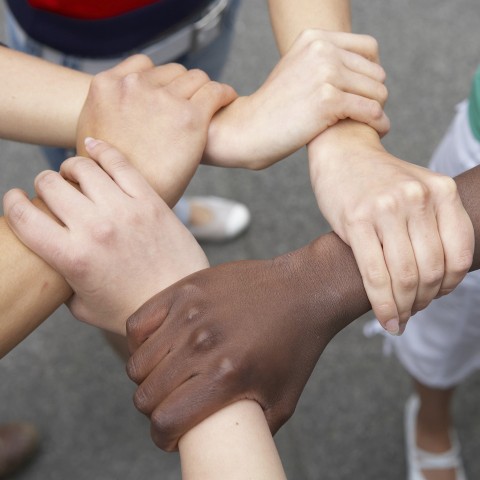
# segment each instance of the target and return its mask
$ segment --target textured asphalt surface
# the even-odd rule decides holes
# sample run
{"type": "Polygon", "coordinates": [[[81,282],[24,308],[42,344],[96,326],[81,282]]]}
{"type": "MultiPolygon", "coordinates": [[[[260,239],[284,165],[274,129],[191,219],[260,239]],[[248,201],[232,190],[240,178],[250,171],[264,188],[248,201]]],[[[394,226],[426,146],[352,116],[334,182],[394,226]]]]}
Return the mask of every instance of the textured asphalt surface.
{"type": "MultiPolygon", "coordinates": [[[[150,440],[148,422],[134,410],[131,400],[133,386],[126,376],[122,365],[106,345],[99,331],[74,321],[66,308],[61,308],[40,328],[0,363],[0,422],[21,419],[34,422],[41,431],[42,447],[40,454],[27,470],[15,477],[21,480],[56,480],[179,479],[178,456],[159,452],[150,440]]],[[[361,332],[369,315],[350,326],[331,343],[323,355],[302,397],[294,417],[277,435],[277,441],[289,479],[362,480],[405,479],[402,415],[404,402],[410,391],[409,379],[394,358],[383,356],[381,338],[366,339],[361,332]]],[[[456,104],[468,95],[470,80],[479,60],[480,30],[480,8],[477,0],[406,0],[400,1],[369,0],[353,3],[354,31],[375,35],[380,43],[383,64],[387,71],[390,94],[388,112],[392,121],[392,130],[384,143],[391,152],[402,158],[424,165],[450,122],[456,104]]],[[[301,246],[330,229],[318,212],[309,184],[305,154],[304,150],[268,170],[260,173],[202,168],[189,188],[192,193],[228,196],[247,203],[253,213],[253,224],[246,235],[230,244],[205,247],[212,264],[243,258],[267,258],[301,246]]],[[[237,22],[235,42],[224,80],[234,85],[240,93],[247,94],[259,86],[278,58],[270,29],[265,1],[245,0],[237,22]]],[[[459,388],[454,411],[469,479],[480,479],[480,411],[480,375],[474,375],[459,388]]],[[[0,141],[0,194],[15,185],[31,191],[33,177],[47,165],[35,147],[0,141]]]]}

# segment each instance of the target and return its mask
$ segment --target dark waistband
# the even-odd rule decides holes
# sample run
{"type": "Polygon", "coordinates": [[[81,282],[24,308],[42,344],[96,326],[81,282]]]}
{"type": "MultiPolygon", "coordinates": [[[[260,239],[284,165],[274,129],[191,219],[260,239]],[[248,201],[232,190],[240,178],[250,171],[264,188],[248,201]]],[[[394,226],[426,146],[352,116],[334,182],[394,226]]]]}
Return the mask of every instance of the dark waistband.
{"type": "Polygon", "coordinates": [[[33,39],[50,47],[65,53],[78,56],[94,58],[116,56],[137,48],[145,44],[185,21],[189,18],[199,14],[212,0],[164,0],[112,18],[97,20],[86,20],[74,19],[34,8],[29,5],[28,0],[7,0],[8,7],[22,28],[33,39]]]}

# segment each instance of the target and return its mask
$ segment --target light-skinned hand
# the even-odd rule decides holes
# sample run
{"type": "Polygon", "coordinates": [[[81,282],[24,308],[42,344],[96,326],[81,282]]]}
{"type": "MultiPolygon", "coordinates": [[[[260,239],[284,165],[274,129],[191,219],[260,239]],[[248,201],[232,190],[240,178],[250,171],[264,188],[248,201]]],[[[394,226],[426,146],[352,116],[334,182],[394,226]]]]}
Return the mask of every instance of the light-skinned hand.
{"type": "Polygon", "coordinates": [[[210,127],[207,148],[203,162],[220,166],[262,169],[287,156],[302,147],[326,129],[343,119],[350,118],[371,126],[382,135],[388,131],[390,124],[383,110],[387,95],[384,70],[378,63],[378,44],[372,37],[347,33],[318,30],[308,30],[301,34],[289,51],[278,63],[262,86],[252,95],[241,97],[216,114],[210,127]]]}
{"type": "Polygon", "coordinates": [[[352,249],[362,275],[365,288],[375,314],[384,328],[392,334],[402,333],[410,316],[428,305],[434,298],[451,292],[463,278],[471,266],[474,244],[472,224],[463,206],[453,179],[397,158],[385,151],[374,132],[365,136],[352,134],[351,130],[340,126],[315,139],[308,148],[312,185],[321,211],[333,229],[352,249]]]}
{"type": "Polygon", "coordinates": [[[68,304],[73,315],[84,322],[124,335],[126,318],[155,293],[190,273],[208,266],[208,261],[195,239],[143,177],[122,154],[108,144],[91,139],[87,142],[87,152],[96,160],[80,157],[70,158],[62,164],[60,173],[50,171],[40,172],[35,181],[36,193],[59,220],[60,224],[33,205],[24,192],[17,189],[11,190],[4,196],[4,209],[9,225],[21,241],[64,276],[74,292],[68,304]]]}
{"type": "Polygon", "coordinates": [[[227,85],[211,81],[205,73],[199,70],[187,70],[179,64],[169,64],[154,68],[149,58],[143,55],[134,55],[110,70],[97,74],[92,80],[89,92],[78,122],[77,137],[77,151],[85,156],[84,141],[86,137],[99,138],[116,146],[143,175],[169,205],[173,206],[182,194],[196,170],[204,151],[210,121],[214,113],[237,97],[235,91],[227,85]]]}

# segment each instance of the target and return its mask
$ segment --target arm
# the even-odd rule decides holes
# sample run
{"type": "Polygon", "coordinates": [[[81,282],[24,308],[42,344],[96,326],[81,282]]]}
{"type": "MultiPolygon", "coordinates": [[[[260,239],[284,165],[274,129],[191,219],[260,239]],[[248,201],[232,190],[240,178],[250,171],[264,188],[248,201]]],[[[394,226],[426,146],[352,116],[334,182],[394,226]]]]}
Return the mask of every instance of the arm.
{"type": "MultiPolygon", "coordinates": [[[[351,23],[350,0],[300,0],[296,2],[291,2],[288,0],[268,0],[271,21],[277,44],[279,50],[282,55],[286,53],[297,37],[304,31],[308,29],[321,29],[342,32],[351,32],[351,23]]],[[[379,60],[375,57],[372,57],[373,60],[379,60]]]]}
{"type": "MultiPolygon", "coordinates": [[[[184,190],[200,161],[199,153],[181,158],[173,152],[169,160],[160,154],[164,149],[165,116],[157,115],[159,108],[168,108],[172,112],[182,112],[166,119],[177,121],[177,131],[190,136],[192,152],[197,152],[198,144],[205,144],[205,136],[209,124],[202,121],[207,116],[212,117],[219,108],[231,102],[236,96],[235,92],[227,86],[209,82],[207,76],[199,71],[193,71],[186,77],[186,68],[172,64],[154,68],[152,63],[145,55],[134,55],[110,70],[93,77],[87,74],[56,65],[0,45],[0,137],[17,141],[53,146],[74,147],[78,141],[78,153],[85,153],[83,141],[86,136],[101,138],[119,147],[171,206],[178,200],[179,192],[184,190]],[[187,102],[185,96],[189,94],[189,89],[195,90],[200,85],[206,85],[196,102],[187,102]],[[210,111],[200,110],[201,102],[214,97],[217,103],[211,103],[210,111]],[[169,84],[175,86],[175,80],[177,85],[174,95],[169,95],[165,87],[169,84]],[[182,84],[190,80],[196,78],[186,90],[182,90],[182,84]]],[[[178,135],[173,140],[181,143],[182,137],[178,135]]]]}
{"type": "Polygon", "coordinates": [[[0,137],[23,142],[56,146],[71,147],[75,145],[77,120],[87,94],[91,79],[89,75],[56,65],[5,47],[0,46],[0,127],[0,137]]]}
{"type": "MultiPolygon", "coordinates": [[[[337,333],[354,320],[369,310],[370,306],[352,250],[337,235],[331,233],[318,238],[303,248],[272,260],[234,262],[204,270],[188,277],[155,296],[129,319],[127,329],[132,356],[128,365],[128,374],[139,386],[135,395],[136,407],[151,418],[154,439],[161,448],[172,449],[183,433],[220,408],[245,398],[254,399],[261,405],[273,434],[292,415],[300,395],[324,348],[337,333]]],[[[455,178],[459,191],[475,228],[476,249],[471,269],[480,269],[480,166],[455,178]]]]}
{"type": "MultiPolygon", "coordinates": [[[[451,292],[468,271],[473,250],[473,237],[471,226],[455,190],[448,179],[398,159],[384,150],[377,134],[370,126],[346,120],[335,125],[309,143],[308,152],[312,185],[321,211],[334,230],[352,249],[360,270],[368,296],[375,314],[384,328],[394,335],[407,321],[411,314],[426,307],[434,297],[451,292]]],[[[287,0],[269,0],[272,23],[282,55],[299,33],[308,28],[317,28],[351,32],[349,1],[344,0],[303,0],[294,3],[287,0]]],[[[370,59],[379,60],[378,53],[370,59]]]]}
{"type": "MultiPolygon", "coordinates": [[[[60,220],[61,225],[35,207],[21,191],[11,191],[5,195],[5,210],[14,229],[28,245],[62,273],[76,292],[68,304],[74,314],[99,326],[107,326],[112,330],[125,333],[125,323],[128,316],[156,290],[164,287],[190,273],[208,266],[207,258],[192,236],[145,180],[126,160],[120,153],[104,143],[91,140],[87,151],[97,160],[104,170],[89,159],[79,157],[67,160],[62,166],[61,175],[55,172],[45,172],[38,177],[35,184],[37,192],[60,220]],[[79,184],[79,192],[67,180],[79,184]]],[[[284,479],[283,469],[262,411],[255,402],[245,400],[220,411],[187,433],[179,445],[183,476],[187,480],[203,479],[248,478],[263,480],[284,479]]]]}
{"type": "Polygon", "coordinates": [[[346,118],[350,118],[369,125],[383,136],[389,129],[389,121],[382,108],[388,94],[384,85],[385,73],[380,65],[366,58],[376,55],[377,49],[376,42],[369,36],[317,30],[303,32],[275,67],[261,87],[249,96],[240,97],[217,114],[210,125],[208,142],[203,162],[215,165],[256,169],[266,168],[304,146],[329,127],[346,118]]]}
{"type": "MultiPolygon", "coordinates": [[[[110,138],[129,138],[131,143],[121,143],[125,153],[134,152],[134,157],[140,164],[143,160],[142,155],[164,171],[158,171],[157,191],[171,204],[180,196],[195,170],[206,141],[208,125],[214,112],[234,96],[233,90],[227,86],[209,81],[207,76],[195,71],[187,72],[183,68],[170,65],[151,69],[147,58],[135,55],[105,75],[97,77],[103,89],[108,90],[108,102],[101,102],[102,97],[90,94],[82,115],[81,128],[91,125],[91,130],[97,131],[96,122],[106,120],[103,111],[108,111],[112,118],[103,132],[110,138]],[[97,102],[95,109],[91,108],[92,102],[97,102]],[[153,149],[149,154],[146,144],[153,149]],[[192,135],[189,142],[182,141],[192,135]]],[[[10,277],[3,277],[0,309],[2,313],[0,324],[0,354],[4,355],[71,295],[71,290],[54,271],[17,241],[3,221],[1,230],[2,254],[0,258],[1,271],[10,273],[10,277]],[[27,301],[19,301],[19,293],[32,292],[27,301]],[[57,292],[55,299],[50,300],[48,295],[43,299],[44,293],[57,292]]],[[[13,211],[19,219],[22,213],[13,211]]],[[[48,182],[48,178],[43,178],[42,182],[48,182]]]]}

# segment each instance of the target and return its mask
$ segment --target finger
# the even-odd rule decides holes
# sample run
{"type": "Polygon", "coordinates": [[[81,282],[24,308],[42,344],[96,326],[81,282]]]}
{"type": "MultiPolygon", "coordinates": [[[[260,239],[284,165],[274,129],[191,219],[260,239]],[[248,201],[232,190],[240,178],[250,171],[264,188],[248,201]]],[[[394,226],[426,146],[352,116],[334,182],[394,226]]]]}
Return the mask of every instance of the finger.
{"type": "Polygon", "coordinates": [[[6,193],[3,200],[4,210],[8,223],[11,228],[20,240],[29,248],[41,257],[55,269],[56,264],[56,259],[61,256],[61,253],[68,244],[68,235],[64,228],[48,215],[32,204],[25,193],[17,188],[6,193]]]}
{"type": "Polygon", "coordinates": [[[359,74],[364,75],[378,82],[384,83],[386,78],[385,70],[377,63],[371,61],[359,54],[345,50],[340,50],[342,60],[345,67],[359,74]]]}
{"type": "Polygon", "coordinates": [[[338,83],[340,89],[346,92],[356,94],[376,101],[383,106],[386,102],[388,96],[388,92],[384,84],[362,74],[357,73],[351,70],[345,69],[344,74],[339,76],[338,83]]]}
{"type": "MultiPolygon", "coordinates": [[[[224,386],[218,377],[207,378],[203,375],[198,375],[191,378],[174,390],[151,414],[151,433],[152,439],[157,446],[166,451],[173,451],[177,449],[179,439],[187,432],[216,412],[240,399],[238,393],[224,386]]],[[[220,379],[223,374],[219,373],[220,379]]]]}
{"type": "Polygon", "coordinates": [[[457,197],[449,202],[445,202],[437,212],[437,221],[444,252],[445,260],[445,273],[439,291],[439,295],[444,295],[451,292],[461,281],[468,271],[472,263],[474,248],[474,233],[472,223],[462,204],[460,199],[457,197]]]}
{"type": "Polygon", "coordinates": [[[373,62],[379,64],[379,48],[377,40],[373,37],[368,35],[354,34],[343,32],[328,32],[328,38],[338,47],[360,55],[373,62]]]}
{"type": "Polygon", "coordinates": [[[150,82],[151,85],[162,87],[167,85],[173,81],[177,78],[185,74],[187,70],[184,66],[176,63],[170,63],[164,65],[158,66],[142,73],[142,77],[145,81],[150,82]]]}
{"type": "MultiPolygon", "coordinates": [[[[42,199],[53,214],[62,222],[66,225],[69,225],[71,217],[78,218],[83,218],[92,206],[92,202],[67,181],[57,172],[47,170],[37,175],[34,182],[36,193],[42,199]]],[[[69,162],[69,159],[62,163],[61,170],[65,164],[69,162]]]]}
{"type": "Polygon", "coordinates": [[[390,333],[397,334],[399,330],[399,320],[398,313],[394,299],[391,284],[391,280],[385,262],[383,250],[373,225],[366,223],[362,223],[352,227],[348,234],[349,242],[358,265],[366,292],[374,312],[381,325],[390,333]]]}
{"type": "Polygon", "coordinates": [[[417,293],[419,277],[415,256],[408,230],[406,222],[399,221],[398,218],[388,217],[381,220],[382,229],[380,235],[383,246],[384,256],[390,279],[400,324],[406,323],[411,315],[412,309],[417,293]]]}
{"type": "MultiPolygon", "coordinates": [[[[89,158],[81,157],[74,157],[65,161],[61,166],[60,173],[64,179],[77,183],[80,187],[81,192],[77,193],[83,196],[85,200],[89,200],[89,205],[102,203],[106,200],[108,203],[119,202],[123,199],[124,194],[110,177],[96,162],[89,158]]],[[[84,218],[85,212],[82,216],[84,218]]]]}
{"type": "Polygon", "coordinates": [[[182,98],[189,99],[204,85],[210,81],[210,80],[207,74],[201,70],[197,69],[193,69],[188,71],[182,75],[179,76],[172,81],[165,87],[167,91],[174,95],[182,98]]]}
{"type": "Polygon", "coordinates": [[[200,107],[198,108],[205,114],[207,119],[212,118],[216,112],[233,101],[237,98],[237,94],[233,88],[227,84],[211,81],[204,85],[192,96],[191,101],[200,107]]]}
{"type": "Polygon", "coordinates": [[[427,307],[430,302],[437,296],[445,273],[445,263],[443,247],[439,232],[436,218],[433,209],[429,209],[426,211],[420,211],[408,219],[408,230],[414,253],[418,271],[418,284],[416,297],[412,307],[412,314],[417,312],[427,307]]]}
{"type": "Polygon", "coordinates": [[[197,375],[199,370],[198,360],[190,356],[180,358],[172,352],[168,354],[164,360],[155,365],[153,369],[139,385],[134,396],[134,403],[136,408],[145,415],[149,415],[153,412],[155,408],[167,398],[169,394],[189,379],[197,375]]]}
{"type": "Polygon", "coordinates": [[[159,198],[145,178],[142,175],[128,160],[121,152],[106,142],[88,137],[85,141],[85,147],[91,158],[97,162],[102,168],[126,194],[134,198],[147,198],[150,196],[155,196],[155,198],[159,198]]]}
{"type": "Polygon", "coordinates": [[[126,324],[127,334],[127,340],[129,349],[132,354],[163,324],[169,313],[174,300],[173,290],[172,286],[154,296],[140,307],[136,312],[129,317],[126,324]]]}
{"type": "Polygon", "coordinates": [[[369,125],[377,131],[380,136],[385,135],[390,129],[390,121],[380,104],[376,101],[365,98],[365,97],[339,91],[337,97],[338,100],[331,104],[330,108],[334,108],[337,116],[339,120],[349,118],[369,125]]]}
{"type": "Polygon", "coordinates": [[[159,363],[163,361],[170,353],[172,348],[172,343],[168,335],[160,325],[154,332],[150,333],[148,337],[132,354],[127,363],[127,376],[133,381],[138,384],[142,383],[155,369],[159,363]]]}
{"type": "Polygon", "coordinates": [[[110,73],[120,76],[124,76],[130,73],[137,73],[145,71],[152,69],[154,65],[150,58],[143,54],[136,54],[127,58],[109,70],[110,73]]]}

